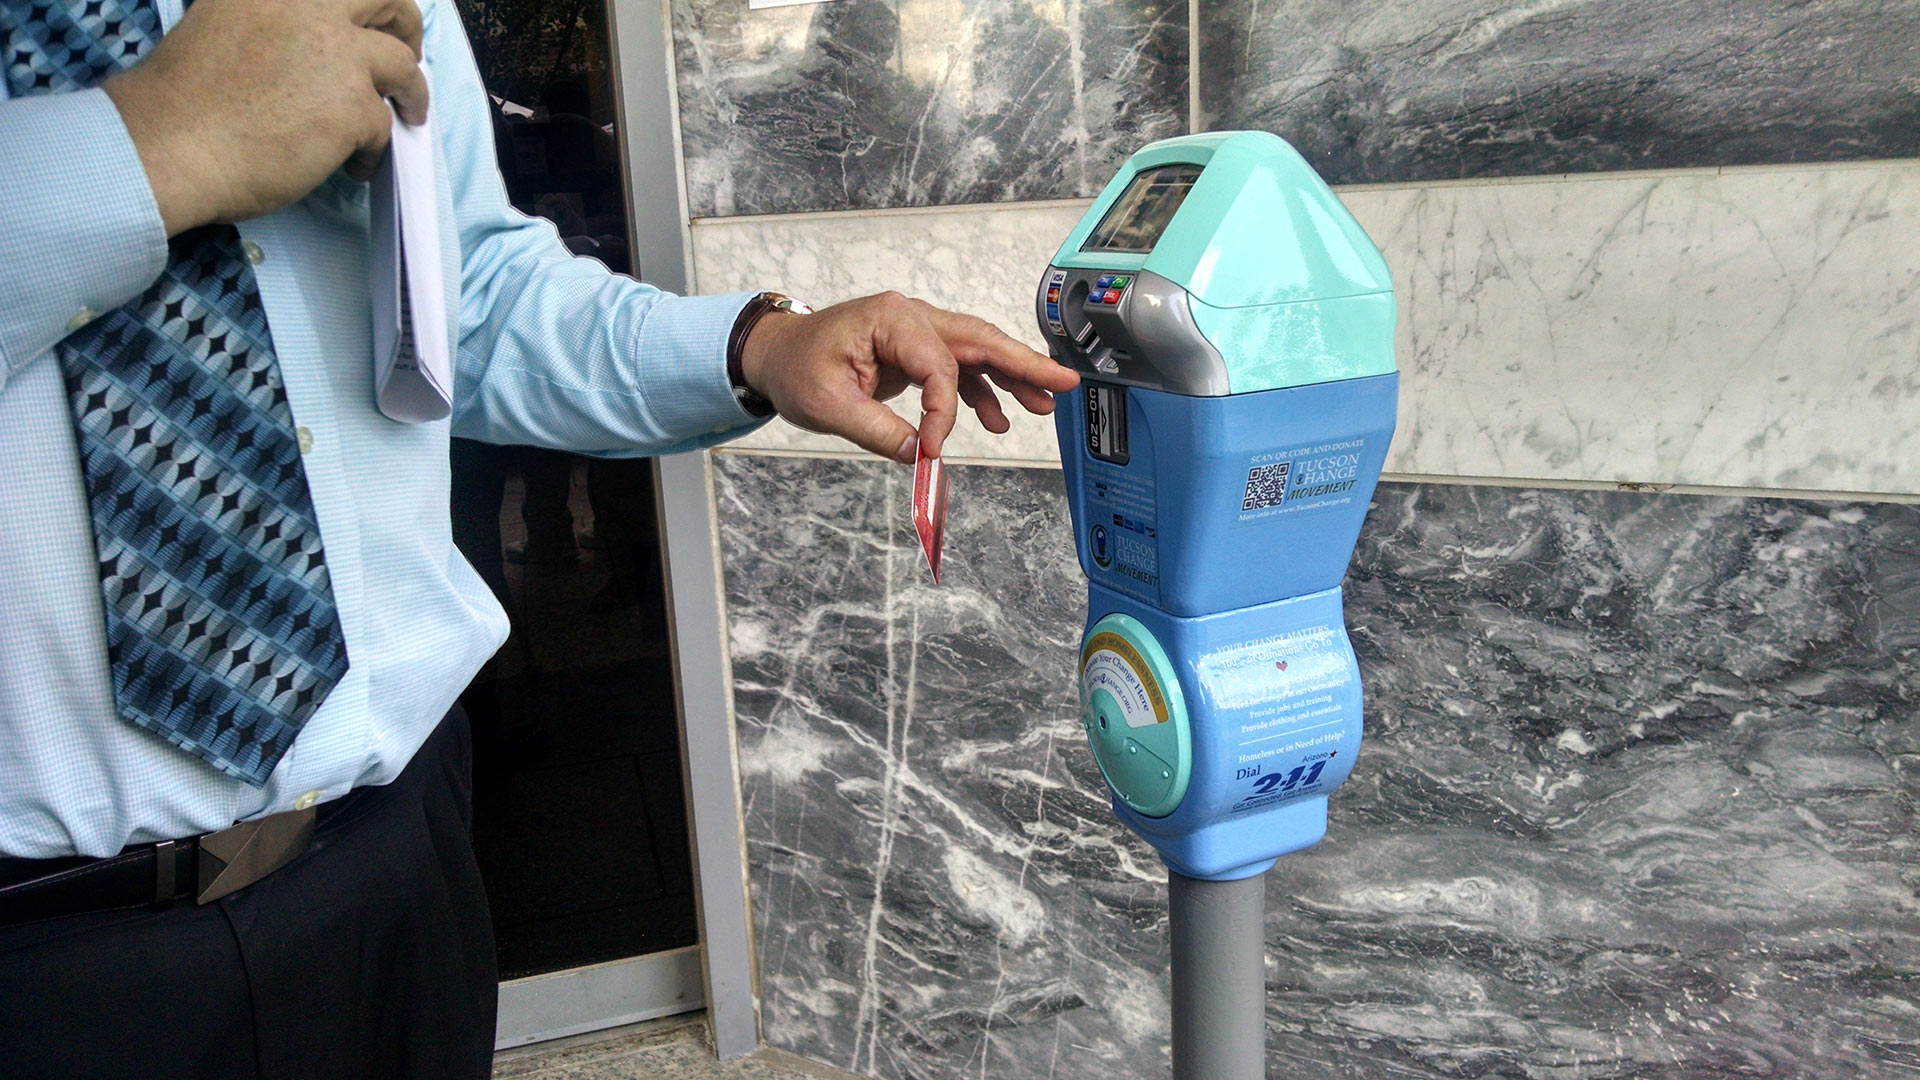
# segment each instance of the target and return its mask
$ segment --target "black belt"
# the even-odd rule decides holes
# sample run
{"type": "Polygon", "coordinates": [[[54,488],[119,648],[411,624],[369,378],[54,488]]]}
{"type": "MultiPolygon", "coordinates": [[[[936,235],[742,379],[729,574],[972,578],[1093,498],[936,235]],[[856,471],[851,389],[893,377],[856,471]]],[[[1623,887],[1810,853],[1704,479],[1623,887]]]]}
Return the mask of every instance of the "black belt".
{"type": "Polygon", "coordinates": [[[308,848],[314,832],[316,811],[312,806],[247,822],[203,836],[136,846],[111,857],[36,860],[0,858],[0,926],[147,905],[163,905],[189,897],[202,905],[249,885],[291,861],[308,848]]]}

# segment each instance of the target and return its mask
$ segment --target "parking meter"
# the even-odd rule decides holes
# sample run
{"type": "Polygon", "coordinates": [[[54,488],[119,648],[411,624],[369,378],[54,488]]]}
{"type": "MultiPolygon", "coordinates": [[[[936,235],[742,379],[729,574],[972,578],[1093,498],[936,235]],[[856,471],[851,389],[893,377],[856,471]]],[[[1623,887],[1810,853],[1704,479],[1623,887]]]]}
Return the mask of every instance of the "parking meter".
{"type": "Polygon", "coordinates": [[[1351,772],[1362,734],[1360,677],[1344,623],[1340,586],[1392,438],[1398,396],[1393,351],[1395,301],[1385,260],[1339,200],[1286,141],[1262,132],[1217,132],[1150,144],[1127,161],[1063,243],[1040,283],[1036,312],[1053,357],[1082,374],[1082,386],[1061,398],[1055,420],[1079,560],[1088,580],[1088,620],[1079,658],[1081,718],[1119,819],[1156,848],[1169,868],[1174,938],[1174,1076],[1226,1080],[1262,1076],[1262,875],[1281,855],[1316,843],[1326,832],[1327,797],[1351,772]]]}

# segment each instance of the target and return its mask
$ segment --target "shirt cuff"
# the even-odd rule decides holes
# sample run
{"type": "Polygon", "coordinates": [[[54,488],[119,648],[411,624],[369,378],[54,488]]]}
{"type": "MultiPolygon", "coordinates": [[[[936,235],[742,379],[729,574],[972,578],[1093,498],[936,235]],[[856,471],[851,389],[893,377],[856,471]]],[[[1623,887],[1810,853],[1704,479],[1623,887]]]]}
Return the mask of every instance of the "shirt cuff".
{"type": "Polygon", "coordinates": [[[0,381],[98,314],[120,306],[149,286],[165,268],[168,248],[164,224],[135,146],[114,104],[100,88],[86,91],[0,100],[0,193],[0,295],[8,298],[0,307],[0,381]]]}
{"type": "Polygon", "coordinates": [[[726,349],[734,322],[758,291],[701,296],[675,297],[660,304],[644,321],[637,356],[641,358],[640,397],[660,429],[696,436],[736,433],[766,421],[746,411],[735,396],[727,370],[726,349]]]}

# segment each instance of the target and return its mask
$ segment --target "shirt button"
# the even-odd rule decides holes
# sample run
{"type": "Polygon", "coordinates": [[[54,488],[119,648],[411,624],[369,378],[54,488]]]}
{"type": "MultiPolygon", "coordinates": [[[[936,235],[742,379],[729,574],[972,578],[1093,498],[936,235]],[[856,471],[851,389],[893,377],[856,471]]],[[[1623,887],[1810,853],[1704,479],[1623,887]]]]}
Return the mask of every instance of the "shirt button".
{"type": "Polygon", "coordinates": [[[255,242],[249,239],[242,242],[243,251],[250,264],[258,266],[264,262],[265,256],[263,249],[255,242]]]}
{"type": "Polygon", "coordinates": [[[303,425],[298,425],[295,430],[299,451],[304,454],[311,451],[314,441],[311,431],[303,425]]]}
{"type": "Polygon", "coordinates": [[[87,325],[97,317],[98,313],[88,306],[82,306],[69,321],[66,327],[68,332],[75,332],[87,325]]]}
{"type": "Polygon", "coordinates": [[[303,811],[313,806],[319,800],[320,792],[316,790],[301,794],[295,801],[292,808],[297,811],[303,811]]]}

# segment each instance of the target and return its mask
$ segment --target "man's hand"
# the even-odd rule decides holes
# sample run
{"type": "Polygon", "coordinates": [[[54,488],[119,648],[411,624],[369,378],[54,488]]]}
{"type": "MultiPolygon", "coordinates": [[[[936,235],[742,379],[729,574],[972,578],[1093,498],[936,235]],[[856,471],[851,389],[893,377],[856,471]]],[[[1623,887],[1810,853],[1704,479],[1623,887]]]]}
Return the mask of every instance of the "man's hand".
{"type": "Polygon", "coordinates": [[[771,313],[761,319],[744,344],[740,360],[747,385],[771,402],[783,417],[806,429],[839,435],[873,452],[911,465],[916,457],[916,438],[930,456],[938,456],[955,422],[959,400],[973,408],[987,430],[1003,434],[1011,426],[989,381],[1009,393],[1028,411],[1045,416],[1054,409],[1052,394],[1072,390],[1078,383],[1077,373],[1026,347],[981,318],[946,311],[892,292],[841,303],[810,315],[771,313]],[[918,431],[882,403],[911,384],[922,386],[923,417],[918,431]]]}
{"type": "Polygon", "coordinates": [[[302,198],[345,162],[357,176],[370,176],[388,142],[393,116],[383,98],[393,97],[404,119],[417,124],[426,116],[429,89],[419,65],[423,18],[413,0],[198,0],[143,61],[103,84],[127,126],[145,168],[169,236],[203,224],[236,221],[265,214],[302,198]]]}

